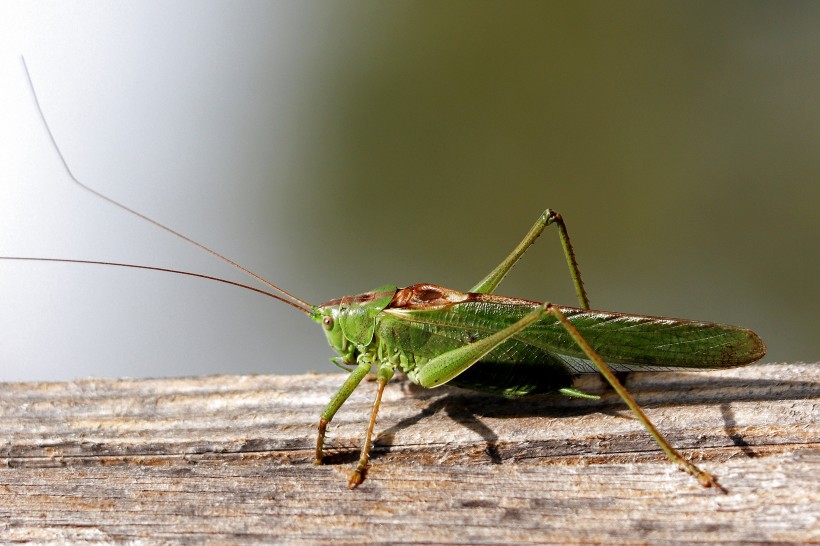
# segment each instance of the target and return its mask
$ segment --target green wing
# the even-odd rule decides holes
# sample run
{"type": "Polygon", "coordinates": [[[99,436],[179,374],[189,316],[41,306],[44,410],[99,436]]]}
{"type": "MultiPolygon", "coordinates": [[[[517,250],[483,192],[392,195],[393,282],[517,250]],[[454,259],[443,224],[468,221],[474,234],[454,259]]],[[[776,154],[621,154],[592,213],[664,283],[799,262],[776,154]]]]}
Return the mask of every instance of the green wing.
{"type": "MultiPolygon", "coordinates": [[[[744,365],[759,359],[765,354],[765,345],[755,333],[747,329],[716,323],[626,314],[561,307],[562,311],[595,350],[614,371],[723,368],[744,365]]],[[[430,358],[444,351],[481,338],[515,322],[536,307],[536,302],[484,296],[482,301],[470,301],[432,309],[390,309],[386,313],[407,329],[400,343],[415,354],[430,358]],[[499,298],[503,303],[491,301],[499,298]]],[[[555,318],[547,316],[489,354],[484,360],[497,364],[540,363],[559,374],[596,373],[596,369],[555,318]]]]}

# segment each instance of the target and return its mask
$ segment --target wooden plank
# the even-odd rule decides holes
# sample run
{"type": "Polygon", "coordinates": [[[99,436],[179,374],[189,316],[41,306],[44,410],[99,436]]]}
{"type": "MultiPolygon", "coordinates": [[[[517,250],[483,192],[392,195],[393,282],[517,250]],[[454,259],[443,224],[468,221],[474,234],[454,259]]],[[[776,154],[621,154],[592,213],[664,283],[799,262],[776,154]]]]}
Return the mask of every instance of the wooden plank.
{"type": "Polygon", "coordinates": [[[364,484],[354,491],[346,490],[346,477],[355,462],[375,388],[367,383],[354,394],[332,423],[328,440],[329,465],[318,467],[312,463],[317,415],[344,378],[337,374],[290,376],[230,376],[145,380],[85,380],[61,383],[5,383],[0,390],[0,542],[92,542],[160,541],[173,544],[212,542],[361,543],[768,542],[820,542],[820,365],[758,365],[722,372],[631,374],[626,384],[670,441],[719,477],[728,494],[705,489],[664,461],[658,449],[613,394],[605,390],[596,377],[583,378],[581,387],[604,396],[599,402],[552,397],[505,400],[448,388],[422,390],[402,380],[388,387],[379,420],[372,467],[364,484]]]}

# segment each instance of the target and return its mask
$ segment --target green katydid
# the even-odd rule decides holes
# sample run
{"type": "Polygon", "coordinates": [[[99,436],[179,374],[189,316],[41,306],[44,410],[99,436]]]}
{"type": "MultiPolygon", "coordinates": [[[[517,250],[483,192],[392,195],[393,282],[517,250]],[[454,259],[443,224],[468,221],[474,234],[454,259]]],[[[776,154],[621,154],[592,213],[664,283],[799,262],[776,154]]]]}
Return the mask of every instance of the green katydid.
{"type": "Polygon", "coordinates": [[[540,393],[556,393],[584,398],[590,396],[571,387],[576,374],[600,372],[671,460],[706,487],[718,485],[715,478],[681,456],[659,432],[612,372],[674,368],[702,369],[741,366],[764,357],[765,345],[752,330],[722,324],[590,310],[587,296],[564,221],[559,213],[547,209],[512,253],[486,277],[465,293],[434,285],[420,284],[401,289],[389,285],[361,295],[330,301],[309,310],[310,317],[322,323],[331,346],[341,355],[340,364],[350,366],[351,374],[322,413],[316,449],[316,463],[322,462],[322,445],[327,424],[364,377],[375,367],[377,372],[378,389],[359,461],[348,483],[352,488],[361,483],[368,464],[370,442],[383,390],[397,368],[422,387],[432,388],[446,384],[511,397],[540,393]],[[575,308],[494,295],[495,288],[546,227],[556,224],[581,307],[575,308]]]}
{"type": "Polygon", "coordinates": [[[338,410],[366,376],[375,370],[377,391],[357,465],[349,479],[350,489],[362,483],[368,467],[372,436],[384,388],[397,370],[422,387],[433,388],[446,384],[508,397],[547,393],[596,398],[572,387],[575,376],[586,373],[600,373],[623,400],[670,460],[705,486],[720,487],[715,477],[704,471],[678,453],[651,422],[613,372],[677,369],[712,369],[746,365],[760,359],[767,351],[761,339],[751,330],[723,324],[591,310],[567,229],[560,213],[547,209],[508,257],[470,290],[463,292],[425,283],[403,288],[387,285],[360,295],[340,298],[318,305],[309,304],[201,244],[79,182],[63,158],[34,93],[40,115],[69,177],[83,188],[210,253],[273,289],[277,294],[230,281],[189,272],[128,264],[40,258],[4,258],[104,264],[167,271],[225,282],[260,292],[294,307],[322,325],[329,344],[340,355],[333,361],[350,374],[319,416],[315,463],[322,464],[325,431],[338,410]],[[548,225],[556,224],[580,306],[576,308],[495,295],[496,287],[548,225]]]}

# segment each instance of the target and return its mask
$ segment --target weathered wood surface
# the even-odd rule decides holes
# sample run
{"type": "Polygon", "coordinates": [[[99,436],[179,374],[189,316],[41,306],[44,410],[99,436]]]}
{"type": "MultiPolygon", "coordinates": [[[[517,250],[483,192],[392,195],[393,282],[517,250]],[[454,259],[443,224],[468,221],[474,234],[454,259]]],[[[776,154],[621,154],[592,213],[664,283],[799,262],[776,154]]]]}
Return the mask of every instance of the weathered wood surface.
{"type": "Polygon", "coordinates": [[[751,542],[820,542],[820,365],[762,365],[710,373],[631,374],[626,384],[670,441],[718,476],[728,494],[707,490],[663,460],[657,448],[614,395],[604,390],[596,377],[584,378],[583,387],[604,394],[601,402],[545,397],[508,401],[449,388],[423,390],[401,380],[388,388],[379,420],[372,467],[364,484],[354,491],[346,490],[346,476],[354,463],[375,388],[365,383],[341,410],[329,429],[329,464],[318,468],[312,462],[318,413],[344,378],[337,374],[290,376],[226,376],[154,380],[86,380],[63,383],[6,383],[0,387],[0,542],[151,542],[384,543],[751,542]]]}

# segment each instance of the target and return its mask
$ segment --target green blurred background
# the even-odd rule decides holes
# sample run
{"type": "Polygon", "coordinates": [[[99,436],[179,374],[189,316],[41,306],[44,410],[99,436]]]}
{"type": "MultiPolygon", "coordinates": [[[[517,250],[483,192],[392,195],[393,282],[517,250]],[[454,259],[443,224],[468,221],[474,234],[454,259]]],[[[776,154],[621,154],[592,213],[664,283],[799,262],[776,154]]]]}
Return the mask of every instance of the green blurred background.
{"type": "MultiPolygon", "coordinates": [[[[774,2],[389,2],[355,2],[108,4],[6,4],[3,83],[16,124],[7,125],[4,158],[14,163],[1,182],[0,254],[117,260],[231,276],[221,265],[69,186],[49,148],[30,102],[17,55],[26,54],[44,108],[69,162],[83,181],[196,238],[314,303],[391,282],[402,286],[424,281],[467,290],[511,250],[546,206],[561,211],[567,222],[594,308],[733,323],[755,329],[770,347],[765,361],[816,361],[820,352],[818,329],[820,251],[820,2],[774,2]]],[[[0,379],[72,378],[85,375],[134,376],[327,370],[330,353],[318,328],[284,306],[219,286],[158,275],[39,264],[0,264],[3,298],[0,379]]],[[[499,293],[571,305],[576,302],[556,233],[548,231],[500,288],[499,293]]]]}

